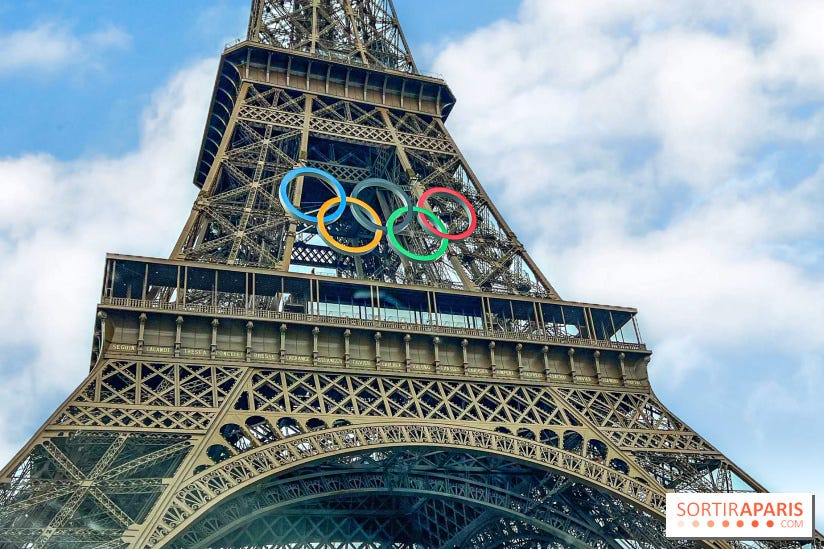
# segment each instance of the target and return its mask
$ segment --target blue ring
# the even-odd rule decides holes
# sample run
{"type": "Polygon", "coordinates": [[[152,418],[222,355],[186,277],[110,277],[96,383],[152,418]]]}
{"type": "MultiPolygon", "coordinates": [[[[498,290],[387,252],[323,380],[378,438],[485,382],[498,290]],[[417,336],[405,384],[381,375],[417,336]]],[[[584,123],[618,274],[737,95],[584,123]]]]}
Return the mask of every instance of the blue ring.
{"type": "Polygon", "coordinates": [[[304,174],[310,174],[328,183],[334,188],[337,195],[341,200],[337,209],[323,218],[325,224],[330,224],[336,221],[342,216],[347,205],[346,200],[346,193],[341,183],[331,174],[327,172],[316,168],[308,167],[298,167],[287,172],[281,181],[279,189],[279,197],[281,204],[285,210],[293,216],[307,223],[315,225],[319,222],[317,216],[311,216],[300,211],[290,202],[287,192],[289,183],[298,176],[304,174]]]}

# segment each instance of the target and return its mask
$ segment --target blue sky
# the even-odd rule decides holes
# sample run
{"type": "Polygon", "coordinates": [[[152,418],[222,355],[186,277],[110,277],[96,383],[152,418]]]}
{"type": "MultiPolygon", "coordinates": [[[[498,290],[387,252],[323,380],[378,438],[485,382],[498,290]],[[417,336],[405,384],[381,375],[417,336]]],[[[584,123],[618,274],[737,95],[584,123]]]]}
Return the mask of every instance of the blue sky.
{"type": "MultiPolygon", "coordinates": [[[[577,300],[639,307],[642,332],[655,353],[650,369],[654,388],[665,404],[772,491],[824,491],[820,457],[824,451],[824,157],[824,44],[819,38],[824,9],[819,2],[738,2],[622,0],[599,2],[473,0],[457,1],[397,0],[396,7],[420,68],[444,75],[459,101],[447,125],[485,186],[562,296],[577,300]]],[[[0,1],[0,189],[0,250],[6,259],[0,273],[0,373],[0,461],[5,462],[85,375],[104,252],[165,256],[175,242],[195,195],[191,180],[218,55],[224,45],[245,33],[247,1],[0,1]]]]}
{"type": "MultiPolygon", "coordinates": [[[[36,150],[47,150],[57,158],[68,159],[83,154],[124,154],[136,145],[139,129],[136,123],[152,92],[177,71],[198,60],[218,54],[227,43],[244,36],[249,10],[246,0],[221,0],[210,2],[149,0],[130,2],[32,0],[0,3],[0,28],[5,36],[0,41],[6,49],[12,49],[11,41],[22,38],[46,37],[59,38],[63,47],[50,56],[38,54],[43,63],[24,79],[18,73],[26,70],[23,60],[18,67],[11,59],[0,62],[0,71],[5,99],[0,106],[0,114],[8,131],[0,132],[0,150],[4,154],[19,154],[36,150]]],[[[435,44],[512,13],[518,3],[510,0],[482,0],[472,3],[475,9],[466,9],[470,2],[445,2],[401,0],[396,5],[412,48],[424,63],[429,59],[435,44]],[[424,3],[426,10],[416,8],[424,3]]]]}

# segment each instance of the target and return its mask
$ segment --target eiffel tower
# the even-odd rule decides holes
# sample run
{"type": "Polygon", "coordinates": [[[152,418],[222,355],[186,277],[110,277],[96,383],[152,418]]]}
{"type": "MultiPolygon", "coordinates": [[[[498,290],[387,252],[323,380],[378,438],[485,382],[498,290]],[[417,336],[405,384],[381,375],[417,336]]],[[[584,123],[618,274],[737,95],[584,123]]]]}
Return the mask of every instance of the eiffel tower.
{"type": "MultiPolygon", "coordinates": [[[[763,487],[665,408],[652,391],[647,374],[651,353],[640,338],[634,309],[563,301],[523,248],[443,126],[456,100],[444,81],[418,72],[390,0],[253,0],[246,39],[226,49],[221,58],[193,182],[201,189],[170,259],[107,255],[88,376],[0,473],[0,548],[29,548],[528,548],[803,547],[804,542],[751,542],[666,539],[663,518],[667,491],[765,491],[763,487]]],[[[805,546],[823,547],[820,535],[805,546]]]]}

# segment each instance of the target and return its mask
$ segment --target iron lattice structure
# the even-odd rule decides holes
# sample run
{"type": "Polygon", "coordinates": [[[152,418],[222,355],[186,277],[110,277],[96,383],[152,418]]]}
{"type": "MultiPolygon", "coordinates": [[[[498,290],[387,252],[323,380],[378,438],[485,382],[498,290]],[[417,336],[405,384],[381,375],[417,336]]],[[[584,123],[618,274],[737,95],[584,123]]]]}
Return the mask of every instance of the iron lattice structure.
{"type": "MultiPolygon", "coordinates": [[[[677,541],[663,536],[665,492],[765,490],[661,404],[647,381],[650,352],[639,338],[634,309],[562,301],[495,208],[443,126],[455,99],[444,82],[418,73],[389,0],[254,0],[247,39],[227,49],[222,57],[195,178],[200,192],[170,260],[108,255],[88,376],[1,473],[0,547],[177,548],[208,547],[347,548],[531,548],[802,547],[802,542],[677,541]],[[298,165],[332,172],[348,191],[362,178],[385,177],[416,198],[433,185],[461,191],[479,213],[477,230],[436,262],[424,263],[403,259],[383,244],[365,256],[339,255],[317,239],[316,228],[289,217],[277,197],[280,178],[298,165]]],[[[311,211],[329,196],[325,189],[300,177],[291,188],[291,202],[311,211]]],[[[453,202],[429,200],[429,207],[456,233],[467,224],[453,202]]],[[[344,217],[335,227],[335,238],[354,243],[372,236],[344,217]]],[[[411,228],[399,236],[408,250],[430,251],[432,240],[411,228]]],[[[367,199],[384,216],[397,205],[392,194],[379,191],[367,199]]]]}

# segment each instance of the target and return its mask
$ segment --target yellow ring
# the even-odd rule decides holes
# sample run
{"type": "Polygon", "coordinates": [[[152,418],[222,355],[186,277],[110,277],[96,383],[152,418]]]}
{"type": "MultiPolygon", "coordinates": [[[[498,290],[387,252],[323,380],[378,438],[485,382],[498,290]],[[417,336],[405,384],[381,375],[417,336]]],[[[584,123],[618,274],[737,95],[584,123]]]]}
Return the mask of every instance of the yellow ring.
{"type": "MultiPolygon", "coordinates": [[[[376,248],[383,235],[383,230],[377,230],[373,239],[368,243],[362,246],[348,246],[334,240],[328,231],[324,222],[324,217],[328,209],[341,202],[341,197],[336,196],[323,203],[318,211],[317,216],[318,220],[317,229],[318,233],[326,243],[344,253],[355,255],[359,255],[364,254],[376,248]]],[[[365,209],[376,225],[381,225],[382,223],[377,213],[368,203],[356,198],[347,197],[347,204],[351,202],[365,209]]]]}

